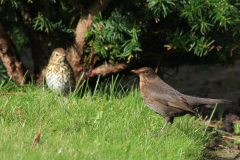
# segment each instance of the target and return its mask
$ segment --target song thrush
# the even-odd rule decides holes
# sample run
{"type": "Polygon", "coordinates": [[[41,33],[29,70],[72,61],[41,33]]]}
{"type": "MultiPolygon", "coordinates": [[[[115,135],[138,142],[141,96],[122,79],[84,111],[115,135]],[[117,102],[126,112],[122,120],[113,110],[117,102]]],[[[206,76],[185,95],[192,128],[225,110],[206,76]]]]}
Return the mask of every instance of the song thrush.
{"type": "Polygon", "coordinates": [[[48,65],[46,69],[46,82],[49,88],[53,90],[58,95],[60,95],[60,92],[65,95],[69,93],[71,89],[73,92],[76,84],[73,70],[71,66],[67,60],[65,50],[61,48],[58,48],[54,50],[50,58],[48,65]]]}

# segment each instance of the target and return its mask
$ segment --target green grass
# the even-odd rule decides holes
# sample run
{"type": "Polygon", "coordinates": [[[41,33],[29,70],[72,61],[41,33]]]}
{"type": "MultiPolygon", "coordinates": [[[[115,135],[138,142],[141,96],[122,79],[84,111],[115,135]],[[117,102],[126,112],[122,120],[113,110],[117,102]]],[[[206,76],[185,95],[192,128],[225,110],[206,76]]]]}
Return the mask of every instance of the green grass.
{"type": "Polygon", "coordinates": [[[236,134],[240,134],[240,123],[235,123],[234,126],[234,130],[236,134]]]}
{"type": "MultiPolygon", "coordinates": [[[[195,118],[188,115],[180,118],[176,118],[169,135],[166,136],[167,128],[160,137],[153,136],[160,131],[165,122],[163,118],[156,114],[147,107],[142,100],[139,90],[135,90],[127,92],[114,90],[113,86],[116,86],[113,81],[108,93],[106,90],[94,90],[94,97],[88,89],[84,92],[85,86],[81,90],[83,95],[81,98],[75,94],[70,94],[66,99],[62,96],[58,97],[48,89],[42,86],[38,87],[31,85],[26,86],[16,92],[26,91],[26,96],[14,95],[0,95],[1,104],[0,105],[0,159],[64,159],[107,159],[111,160],[116,159],[144,159],[167,159],[171,160],[176,159],[203,159],[204,155],[202,151],[206,146],[207,138],[202,136],[204,128],[200,126],[195,118]],[[41,120],[42,124],[41,139],[39,143],[32,147],[33,140],[38,131],[41,120]]],[[[1,91],[6,91],[3,85],[1,91]]]]}

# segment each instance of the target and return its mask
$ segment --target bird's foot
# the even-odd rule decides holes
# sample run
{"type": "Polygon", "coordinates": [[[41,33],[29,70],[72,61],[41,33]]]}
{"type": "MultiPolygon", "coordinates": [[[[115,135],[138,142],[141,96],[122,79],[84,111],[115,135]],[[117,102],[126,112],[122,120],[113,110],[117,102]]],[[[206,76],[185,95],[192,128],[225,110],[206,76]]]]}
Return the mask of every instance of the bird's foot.
{"type": "Polygon", "coordinates": [[[154,137],[160,137],[162,134],[162,132],[157,133],[159,134],[154,134],[154,137]]]}

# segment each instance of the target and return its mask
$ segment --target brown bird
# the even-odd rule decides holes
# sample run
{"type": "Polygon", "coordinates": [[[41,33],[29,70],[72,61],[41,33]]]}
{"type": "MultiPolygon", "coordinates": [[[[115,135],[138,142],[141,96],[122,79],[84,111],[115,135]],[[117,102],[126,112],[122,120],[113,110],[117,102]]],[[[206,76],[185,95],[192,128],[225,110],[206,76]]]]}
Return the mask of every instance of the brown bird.
{"type": "Polygon", "coordinates": [[[61,92],[65,95],[69,93],[71,89],[73,92],[76,84],[73,70],[66,58],[66,54],[63,48],[58,48],[54,50],[50,58],[49,63],[46,69],[46,82],[49,88],[54,90],[57,95],[60,95],[60,91],[61,92]]]}
{"type": "Polygon", "coordinates": [[[199,114],[191,108],[195,107],[194,106],[206,104],[225,103],[231,103],[231,101],[222,99],[211,99],[194,97],[186,95],[183,94],[174,89],[163,81],[160,77],[158,77],[154,70],[148,67],[144,67],[137,70],[134,70],[130,71],[140,75],[140,88],[142,97],[147,106],[158,114],[159,114],[165,119],[165,123],[159,134],[161,134],[168,123],[170,123],[170,125],[167,134],[168,134],[173,123],[175,117],[178,117],[183,116],[186,114],[190,114],[194,115],[199,114]]]}

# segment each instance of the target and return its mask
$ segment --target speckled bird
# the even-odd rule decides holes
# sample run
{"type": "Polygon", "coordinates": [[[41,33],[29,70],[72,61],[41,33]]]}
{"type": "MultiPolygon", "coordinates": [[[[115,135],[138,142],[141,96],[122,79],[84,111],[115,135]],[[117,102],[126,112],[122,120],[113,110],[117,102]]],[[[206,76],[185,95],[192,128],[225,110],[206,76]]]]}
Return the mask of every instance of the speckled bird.
{"type": "Polygon", "coordinates": [[[46,69],[46,82],[49,88],[54,91],[57,95],[60,95],[61,92],[65,95],[69,93],[71,91],[69,90],[74,91],[75,87],[76,84],[73,70],[66,58],[66,54],[64,49],[62,48],[58,48],[54,50],[50,58],[48,65],[46,69]]]}

